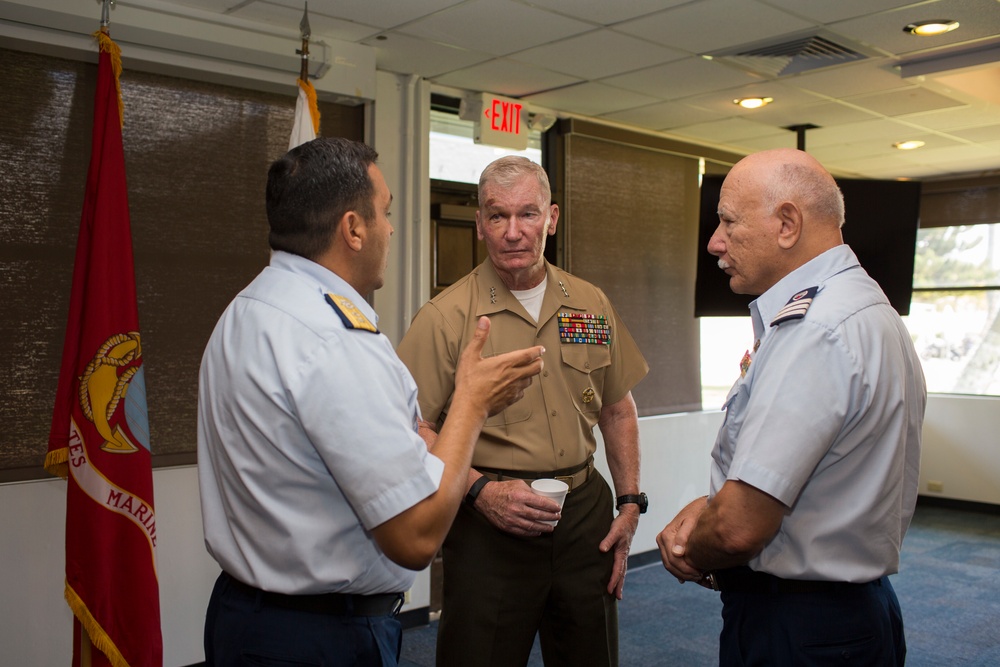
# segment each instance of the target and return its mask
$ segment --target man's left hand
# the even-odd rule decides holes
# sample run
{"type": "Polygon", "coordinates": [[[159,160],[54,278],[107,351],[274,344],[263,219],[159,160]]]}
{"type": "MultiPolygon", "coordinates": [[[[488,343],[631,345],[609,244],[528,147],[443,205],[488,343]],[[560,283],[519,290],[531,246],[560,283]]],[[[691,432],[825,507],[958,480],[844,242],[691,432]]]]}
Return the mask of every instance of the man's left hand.
{"type": "Polygon", "coordinates": [[[612,574],[607,590],[609,594],[614,594],[619,601],[623,598],[623,590],[627,566],[627,561],[632,540],[638,525],[639,517],[639,509],[637,505],[629,504],[623,506],[620,512],[613,522],[608,534],[598,547],[603,554],[613,550],[614,554],[614,562],[612,574]]]}

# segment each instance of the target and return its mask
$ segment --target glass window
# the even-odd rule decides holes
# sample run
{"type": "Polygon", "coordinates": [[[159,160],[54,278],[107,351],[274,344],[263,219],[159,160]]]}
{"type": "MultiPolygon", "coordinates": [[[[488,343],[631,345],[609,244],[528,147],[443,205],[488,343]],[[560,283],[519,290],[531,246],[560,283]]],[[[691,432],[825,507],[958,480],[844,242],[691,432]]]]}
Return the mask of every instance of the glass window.
{"type": "Polygon", "coordinates": [[[940,227],[919,230],[915,257],[914,286],[910,314],[905,320],[921,358],[929,392],[1000,396],[1000,224],[981,224],[966,226],[940,227]]]}
{"type": "Polygon", "coordinates": [[[456,114],[432,110],[430,122],[430,179],[477,184],[482,170],[493,160],[506,155],[522,155],[541,165],[541,133],[537,131],[530,131],[528,147],[525,151],[519,151],[473,143],[473,122],[461,120],[456,114]]]}
{"type": "Polygon", "coordinates": [[[740,373],[740,363],[745,353],[749,351],[754,339],[751,319],[749,315],[745,317],[699,317],[700,331],[702,393],[702,410],[716,410],[721,409],[729,392],[740,373]]]}

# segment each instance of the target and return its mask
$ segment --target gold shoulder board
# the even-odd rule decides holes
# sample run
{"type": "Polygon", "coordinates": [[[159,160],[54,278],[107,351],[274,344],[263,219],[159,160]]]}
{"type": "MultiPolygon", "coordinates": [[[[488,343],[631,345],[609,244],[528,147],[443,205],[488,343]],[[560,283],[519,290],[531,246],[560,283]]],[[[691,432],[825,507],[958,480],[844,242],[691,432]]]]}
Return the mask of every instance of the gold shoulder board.
{"type": "Polygon", "coordinates": [[[365,316],[363,312],[354,305],[352,301],[343,296],[330,293],[325,294],[326,301],[330,304],[341,319],[347,328],[352,329],[368,331],[374,333],[379,333],[374,324],[365,316]]]}

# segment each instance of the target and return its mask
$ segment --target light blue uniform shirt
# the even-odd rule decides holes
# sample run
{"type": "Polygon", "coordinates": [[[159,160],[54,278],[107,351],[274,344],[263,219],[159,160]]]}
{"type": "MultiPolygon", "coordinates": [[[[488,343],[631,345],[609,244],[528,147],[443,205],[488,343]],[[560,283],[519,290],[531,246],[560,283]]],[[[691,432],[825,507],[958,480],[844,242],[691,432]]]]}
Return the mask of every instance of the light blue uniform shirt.
{"type": "Polygon", "coordinates": [[[368,531],[437,491],[444,464],[429,453],[417,430],[417,386],[383,334],[348,328],[325,298],[328,291],[348,298],[373,324],[377,317],[367,302],[338,276],[315,263],[293,254],[274,252],[269,265],[224,311],[207,345],[200,370],[198,430],[199,476],[206,547],[224,570],[237,579],[265,590],[290,594],[341,592],[365,594],[401,592],[411,587],[415,574],[391,562],[380,550],[368,531]]]}
{"type": "Polygon", "coordinates": [[[849,247],[841,244],[794,271],[750,304],[755,337],[760,341],[744,377],[737,380],[726,401],[726,416],[713,452],[710,499],[727,480],[740,480],[774,497],[788,508],[777,535],[750,564],[750,568],[786,578],[864,582],[898,571],[900,545],[910,522],[917,497],[921,428],[927,398],[923,374],[909,334],[875,281],[868,276],[849,247]],[[818,289],[804,317],[769,326],[793,295],[814,286],[818,289]]]}

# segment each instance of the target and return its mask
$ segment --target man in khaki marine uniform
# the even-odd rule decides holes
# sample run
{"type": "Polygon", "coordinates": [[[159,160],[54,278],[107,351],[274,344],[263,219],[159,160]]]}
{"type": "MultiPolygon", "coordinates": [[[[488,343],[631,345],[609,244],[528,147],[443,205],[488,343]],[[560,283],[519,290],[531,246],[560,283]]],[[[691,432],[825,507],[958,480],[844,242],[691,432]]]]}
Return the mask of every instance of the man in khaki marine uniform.
{"type": "Polygon", "coordinates": [[[546,237],[555,233],[559,210],[551,201],[550,185],[543,168],[522,157],[504,157],[488,165],[480,178],[477,229],[490,258],[417,312],[397,351],[419,385],[418,399],[424,419],[440,426],[447,417],[454,389],[454,374],[461,350],[472,337],[479,316],[489,315],[493,330],[482,354],[488,355],[539,344],[545,347],[545,370],[526,391],[523,400],[488,420],[477,443],[468,480],[469,493],[444,544],[444,595],[437,647],[438,666],[525,665],[537,632],[546,665],[618,665],[617,599],[621,599],[630,544],[647,499],[639,490],[639,451],[637,413],[630,389],[644,377],[649,367],[603,291],[547,263],[542,255],[546,237]],[[560,514],[557,502],[534,494],[528,484],[542,477],[559,477],[571,486],[560,514]],[[601,428],[617,500],[605,480],[594,469],[595,425],[601,428]]]}

